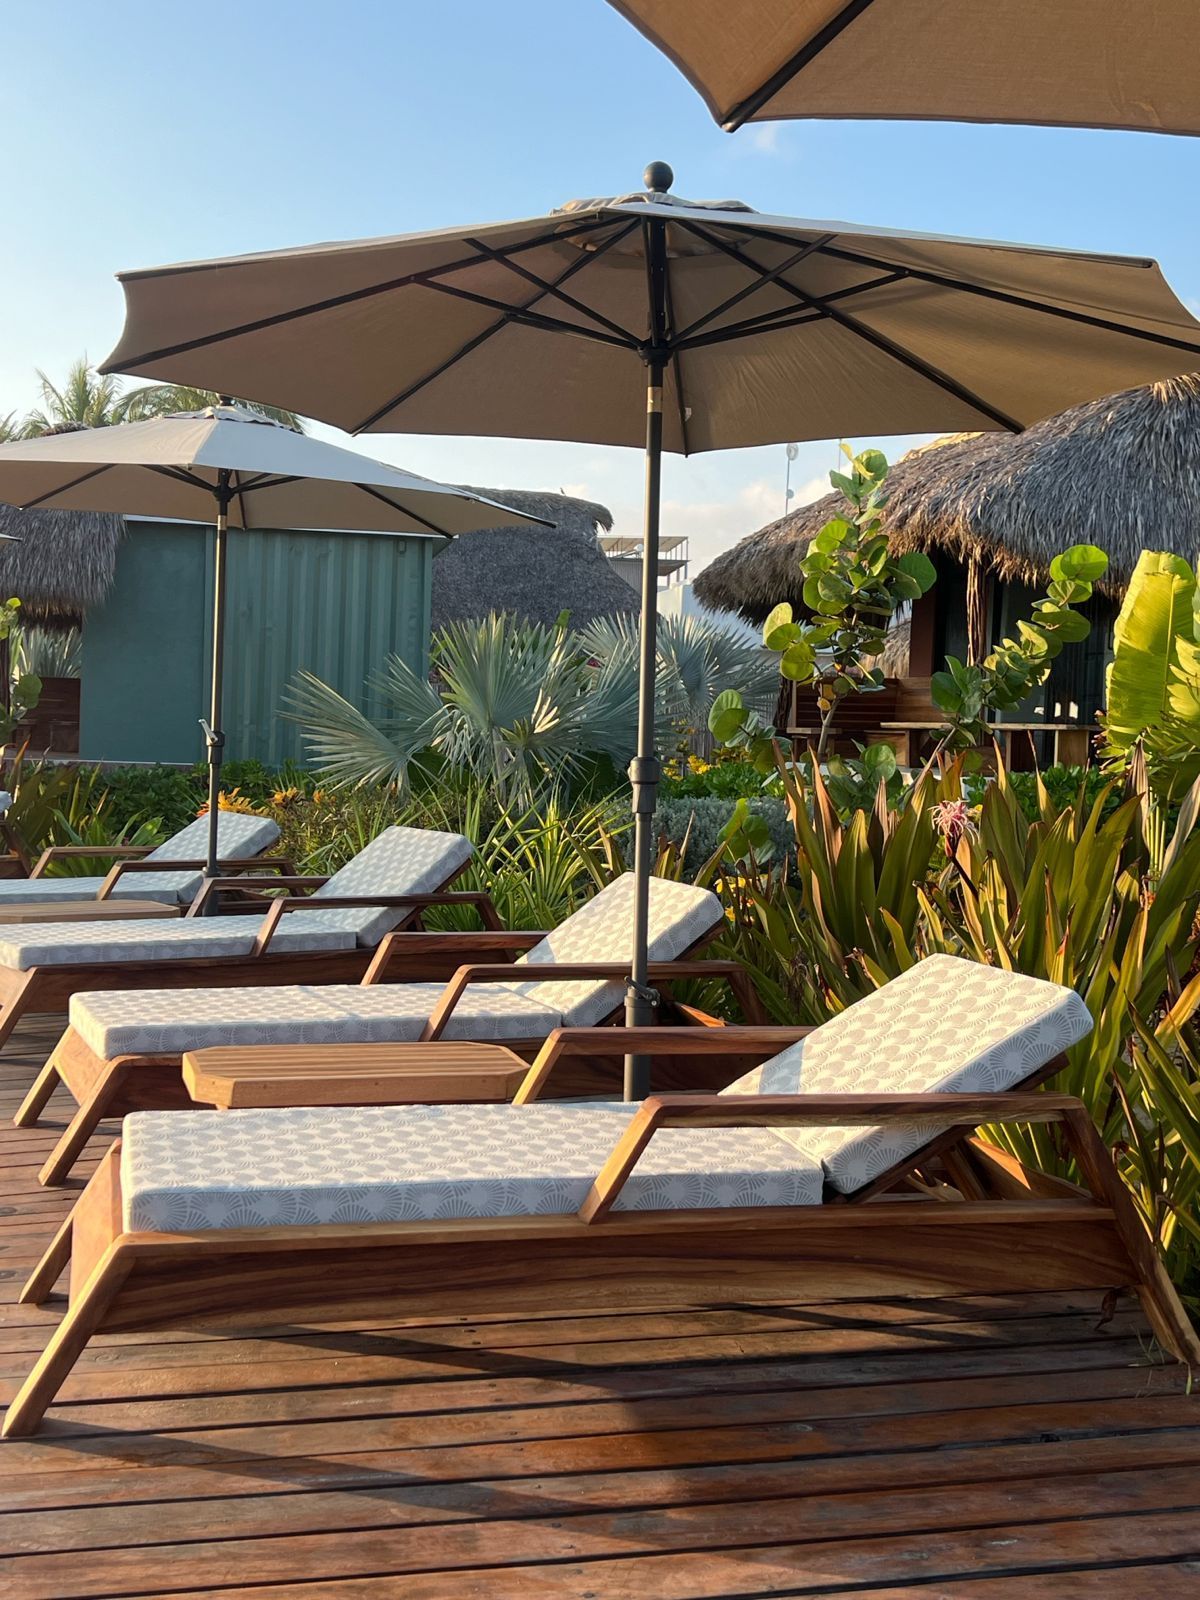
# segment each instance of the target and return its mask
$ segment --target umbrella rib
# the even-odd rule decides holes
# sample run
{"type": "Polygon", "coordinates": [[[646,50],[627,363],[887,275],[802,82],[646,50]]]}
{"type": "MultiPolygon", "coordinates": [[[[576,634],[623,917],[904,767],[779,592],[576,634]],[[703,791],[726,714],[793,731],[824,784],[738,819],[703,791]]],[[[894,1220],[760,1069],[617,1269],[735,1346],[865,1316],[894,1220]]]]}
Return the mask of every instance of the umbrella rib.
{"type": "Polygon", "coordinates": [[[568,334],[622,349],[630,348],[629,340],[530,311],[522,307],[509,305],[504,301],[453,285],[437,282],[430,282],[424,286],[439,293],[466,300],[503,313],[507,319],[539,330],[568,334]]]}
{"type": "MultiPolygon", "coordinates": [[[[794,307],[777,307],[776,309],[697,337],[680,341],[680,349],[698,348],[760,333],[795,327],[823,318],[824,313],[819,311],[797,314],[794,307]]],[[[901,269],[835,292],[824,297],[825,304],[830,305],[901,280],[907,275],[901,269]]]]}
{"type": "Polygon", "coordinates": [[[505,257],[502,252],[491,249],[474,238],[467,238],[467,243],[539,289],[542,295],[552,295],[570,307],[589,317],[628,344],[638,344],[637,336],[621,325],[572,296],[563,292],[556,284],[548,282],[520,264],[505,257]]]}
{"type": "Polygon", "coordinates": [[[730,109],[721,119],[722,130],[731,133],[738,130],[826,49],[872,4],[874,0],[848,0],[847,4],[756,89],[730,109]]]}
{"type": "Polygon", "coordinates": [[[21,509],[26,510],[34,509],[88,481],[110,470],[114,463],[108,463],[90,470],[71,481],[28,501],[22,503],[21,509]]]}
{"type": "MultiPolygon", "coordinates": [[[[125,360],[120,370],[124,371],[239,337],[417,284],[429,284],[436,277],[480,265],[485,258],[475,256],[350,291],[168,346],[140,353],[125,360]]],[[[562,227],[507,247],[514,254],[538,248],[560,239],[571,239],[612,225],[612,218],[605,217],[571,227],[562,227]]],[[[137,274],[141,277],[173,275],[181,269],[166,269],[160,273],[137,274]]],[[[103,375],[118,370],[106,363],[99,369],[103,375]]]]}
{"type": "MultiPolygon", "coordinates": [[[[907,277],[1086,325],[1178,349],[1200,354],[1200,344],[1169,335],[1156,333],[1092,314],[1057,306],[1026,296],[977,284],[920,268],[904,267],[899,269],[907,277]]],[[[822,249],[823,254],[856,264],[887,268],[895,265],[870,256],[838,247],[827,246],[822,249]]]]}
{"type": "Polygon", "coordinates": [[[827,233],[809,241],[780,265],[759,281],[747,285],[689,324],[679,332],[676,338],[682,340],[687,338],[732,307],[764,289],[822,245],[831,242],[837,235],[833,233],[827,233]]]}
{"type": "MultiPolygon", "coordinates": [[[[428,372],[401,391],[350,430],[355,435],[370,428],[452,368],[508,325],[511,319],[506,313],[488,327],[467,341],[456,351],[428,372]]],[[[631,222],[613,232],[591,253],[581,253],[577,259],[569,264],[554,282],[556,287],[599,260],[612,247],[623,240],[638,227],[638,222],[631,222]]],[[[528,304],[535,305],[541,296],[534,297],[528,304]]]]}
{"type": "Polygon", "coordinates": [[[363,493],[387,505],[392,509],[412,518],[416,522],[429,531],[442,537],[449,541],[455,537],[452,533],[415,512],[410,508],[396,501],[377,489],[368,485],[361,483],[354,485],[363,493]]]}
{"type": "MultiPolygon", "coordinates": [[[[775,279],[793,297],[830,319],[943,390],[961,400],[1009,431],[1021,432],[1023,424],[991,405],[950,375],[830,304],[828,300],[805,291],[785,279],[775,279]]],[[[755,273],[768,271],[736,246],[692,223],[681,224],[755,273]]]]}

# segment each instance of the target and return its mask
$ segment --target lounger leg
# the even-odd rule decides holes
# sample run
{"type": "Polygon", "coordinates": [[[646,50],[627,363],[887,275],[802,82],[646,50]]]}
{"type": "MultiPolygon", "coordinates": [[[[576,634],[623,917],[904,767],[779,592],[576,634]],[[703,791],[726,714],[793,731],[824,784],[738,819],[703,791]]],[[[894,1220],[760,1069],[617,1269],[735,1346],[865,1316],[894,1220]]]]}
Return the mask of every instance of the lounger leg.
{"type": "Polygon", "coordinates": [[[21,984],[0,1013],[0,1049],[6,1044],[18,1022],[22,1019],[30,989],[36,975],[36,968],[22,975],[21,984]]]}
{"type": "Polygon", "coordinates": [[[37,1125],[41,1114],[60,1081],[60,1073],[51,1057],[40,1071],[14,1118],[15,1126],[28,1127],[37,1125]]]}
{"type": "Polygon", "coordinates": [[[70,1258],[72,1244],[75,1207],[73,1207],[57,1231],[39,1262],[18,1295],[18,1303],[40,1305],[45,1302],[70,1258]]]}
{"type": "Polygon", "coordinates": [[[1066,1111],[1063,1123],[1069,1145],[1090,1191],[1111,1209],[1116,1227],[1137,1273],[1135,1287],[1154,1333],[1165,1349],[1192,1368],[1200,1369],[1200,1339],[1181,1303],[1108,1150],[1086,1110],[1066,1111]]]}
{"type": "Polygon", "coordinates": [[[46,1186],[60,1185],[70,1171],[122,1086],[129,1069],[127,1060],[119,1060],[109,1064],[77,1111],[39,1173],[39,1182],[46,1186]]]}
{"type": "Polygon", "coordinates": [[[10,1404],[0,1431],[2,1437],[26,1437],[36,1432],[45,1412],[103,1317],[129,1271],[129,1264],[117,1250],[111,1248],[52,1336],[45,1349],[10,1404]]]}

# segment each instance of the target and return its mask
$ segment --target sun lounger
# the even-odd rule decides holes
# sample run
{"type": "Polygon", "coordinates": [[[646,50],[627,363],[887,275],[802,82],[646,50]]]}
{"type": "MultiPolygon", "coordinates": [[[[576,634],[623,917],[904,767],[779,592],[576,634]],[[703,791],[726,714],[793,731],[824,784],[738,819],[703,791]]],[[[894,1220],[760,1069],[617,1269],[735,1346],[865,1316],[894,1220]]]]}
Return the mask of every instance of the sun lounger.
{"type": "MultiPolygon", "coordinates": [[[[526,935],[527,947],[517,962],[462,965],[448,983],[381,982],[433,954],[447,941],[457,962],[467,942],[479,943],[479,935],[404,934],[384,943],[361,985],[292,985],[263,988],[84,992],[72,996],[69,1026],[16,1117],[19,1126],[33,1125],[60,1079],[71,1089],[81,1108],[42,1170],[42,1181],[60,1183],[101,1117],[189,1104],[180,1069],[184,1052],[213,1045],[369,1043],[441,1038],[503,1043],[523,1054],[533,1054],[556,1027],[606,1024],[622,1011],[630,945],[634,877],[626,873],[551,933],[526,935]]],[[[760,1015],[754,992],[735,963],[696,962],[696,954],[724,922],[721,903],[710,891],[656,878],[651,883],[650,953],[658,985],[702,975],[729,981],[751,1021],[760,1015]]],[[[496,934],[488,942],[520,949],[522,937],[496,934]]]]}
{"type": "Polygon", "coordinates": [[[278,895],[255,913],[125,922],[28,923],[0,931],[0,1046],[20,1018],[28,1013],[64,1011],[72,994],[120,983],[122,988],[267,985],[285,983],[354,981],[367,969],[380,939],[433,904],[467,902],[476,906],[494,929],[499,924],[486,894],[447,892],[447,886],[466,868],[473,848],[463,835],[394,826],[386,830],[329,879],[276,876],[216,879],[213,884],[250,892],[280,888],[313,890],[308,896],[278,895]]]}
{"type": "Polygon", "coordinates": [[[794,1297],[800,1288],[815,1299],[1136,1288],[1162,1345],[1179,1359],[1200,1363],[1200,1346],[1086,1110],[1071,1097],[1007,1089],[1045,1070],[1092,1026],[1084,1004],[1070,990],[938,957],[811,1034],[722,1095],[655,1097],[636,1107],[611,1105],[432,1106],[133,1115],[26,1285],[22,1299],[40,1304],[70,1262],[71,1306],[6,1413],[5,1435],[31,1434],[92,1334],[235,1322],[262,1328],[314,1317],[526,1314],[532,1307],[577,1310],[794,1297]],[[950,1200],[895,1191],[927,1154],[935,1127],[962,1136],[981,1122],[1054,1123],[1077,1160],[1084,1186],[1018,1198],[950,1200]],[[769,1093],[811,1072],[840,1090],[769,1093]]]}
{"type": "MultiPolygon", "coordinates": [[[[0,879],[0,911],[17,906],[46,905],[46,920],[53,920],[55,903],[97,900],[96,917],[104,917],[103,902],[110,899],[158,900],[169,906],[189,905],[202,885],[208,829],[207,817],[185,826],[158,847],[69,845],[48,847],[41,855],[26,878],[0,879]],[[70,859],[109,858],[115,863],[105,876],[50,877],[43,875],[52,864],[70,859]]],[[[259,859],[279,840],[279,827],[272,819],[224,811],[217,821],[223,869],[230,872],[269,866],[259,859]]],[[[289,871],[289,863],[279,862],[280,870],[289,871]]]]}

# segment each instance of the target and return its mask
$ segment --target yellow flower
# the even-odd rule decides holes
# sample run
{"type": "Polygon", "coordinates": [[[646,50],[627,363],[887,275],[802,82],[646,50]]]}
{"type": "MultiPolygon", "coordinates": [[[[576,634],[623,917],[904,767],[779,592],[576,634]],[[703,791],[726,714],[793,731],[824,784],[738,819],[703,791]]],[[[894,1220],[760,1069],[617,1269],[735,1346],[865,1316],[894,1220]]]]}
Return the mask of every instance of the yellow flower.
{"type": "Polygon", "coordinates": [[[327,796],[324,790],[318,788],[313,791],[311,798],[312,802],[317,805],[325,804],[327,796]]]}

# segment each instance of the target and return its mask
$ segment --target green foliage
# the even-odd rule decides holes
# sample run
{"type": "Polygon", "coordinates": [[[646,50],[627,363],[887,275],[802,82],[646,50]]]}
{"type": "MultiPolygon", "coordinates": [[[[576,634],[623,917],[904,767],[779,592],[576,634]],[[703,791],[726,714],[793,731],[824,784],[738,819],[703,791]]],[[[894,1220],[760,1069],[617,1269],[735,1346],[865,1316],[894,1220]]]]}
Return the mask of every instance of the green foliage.
{"type": "Polygon", "coordinates": [[[675,845],[682,853],[684,872],[693,878],[718,850],[727,833],[733,841],[729,854],[735,858],[744,856],[751,847],[760,862],[786,858],[790,845],[791,833],[784,802],[778,797],[759,795],[753,798],[704,796],[660,800],[655,818],[655,830],[659,837],[675,845]],[[734,826],[748,816],[765,825],[765,833],[752,830],[748,837],[744,828],[734,838],[734,826]]]}
{"type": "Polygon", "coordinates": [[[990,737],[988,714],[1014,708],[1047,679],[1053,661],[1065,644],[1083,641],[1090,633],[1090,624],[1074,607],[1090,598],[1095,583],[1107,570],[1107,556],[1094,545],[1076,545],[1052,558],[1048,594],[1035,603],[1031,620],[1018,622],[1018,638],[1006,637],[980,665],[967,665],[950,656],[945,670],[934,673],[930,684],[932,700],[947,717],[951,730],[948,743],[959,748],[980,743],[990,737]]]}
{"type": "MultiPolygon", "coordinates": [[[[432,680],[423,679],[395,655],[366,687],[383,712],[369,714],[310,674],[301,674],[288,693],[288,715],[304,729],[307,747],[326,780],[335,785],[420,784],[440,774],[467,774],[491,784],[506,798],[524,802],[548,786],[613,787],[614,773],[634,752],[637,718],[638,662],[636,630],[618,623],[593,625],[584,635],[571,634],[564,620],[550,628],[495,613],[482,620],[449,624],[433,637],[432,680]]],[[[709,624],[689,619],[662,623],[655,704],[660,748],[670,749],[707,708],[721,681],[746,671],[764,695],[771,675],[756,652],[709,624]]]]}
{"type": "Polygon", "coordinates": [[[834,754],[827,758],[824,768],[826,784],[831,801],[840,817],[846,819],[856,810],[869,811],[882,802],[893,810],[902,804],[905,792],[905,784],[894,749],[887,743],[856,745],[858,754],[852,758],[834,754]]]}
{"type": "MultiPolygon", "coordinates": [[[[764,624],[763,637],[767,649],[779,655],[782,677],[815,687],[822,721],[817,754],[823,756],[837,703],[846,695],[882,687],[883,671],[870,662],[881,653],[888,626],[898,607],[925,594],[937,576],[929,559],[919,553],[891,556],[881,520],[888,463],[877,449],[855,455],[843,444],[851,471],[830,473],[830,482],[846,498],[847,514],[831,519],[814,538],[800,563],[804,603],[811,614],[809,620],[796,620],[788,602],[776,606],[764,624]]],[[[744,734],[745,725],[731,719],[740,702],[729,701],[709,724],[714,736],[725,742],[744,734]]]]}
{"type": "MultiPolygon", "coordinates": [[[[902,812],[881,809],[840,819],[821,775],[788,774],[794,842],[789,859],[739,863],[737,877],[709,868],[732,913],[719,953],[743,961],[775,1020],[820,1022],[930,953],[945,951],[1066,985],[1083,996],[1096,1023],[1092,1035],[1073,1049],[1055,1087],[1082,1097],[1101,1129],[1177,1282],[1200,1293],[1200,1139],[1200,1055],[1194,1021],[1200,1005],[1197,918],[1200,908],[1200,839],[1195,806],[1185,807],[1151,893],[1149,851],[1136,798],[1121,801],[1111,788],[1080,781],[1060,804],[1036,777],[1033,817],[1003,767],[976,807],[965,792],[961,757],[939,778],[929,771],[917,781],[902,812]]],[[[994,1130],[991,1137],[1032,1164],[1070,1177],[1069,1165],[1046,1127],[994,1130]]]]}
{"type": "Polygon", "coordinates": [[[1169,553],[1142,551],[1114,628],[1114,655],[1107,674],[1107,706],[1103,719],[1103,749],[1109,771],[1129,773],[1139,751],[1144,752],[1147,780],[1156,800],[1166,805],[1178,799],[1200,776],[1200,624],[1196,576],[1186,561],[1169,553]]]}
{"type": "Polygon", "coordinates": [[[1056,815],[1075,804],[1082,786],[1084,803],[1089,807],[1101,800],[1103,814],[1107,816],[1121,804],[1123,798],[1108,776],[1099,767],[1051,766],[1038,773],[1031,771],[1016,771],[1008,774],[1008,781],[1027,819],[1032,822],[1040,820],[1047,803],[1056,815]]]}
{"type": "Polygon", "coordinates": [[[81,635],[77,628],[51,630],[31,625],[15,627],[11,633],[11,663],[13,676],[19,679],[31,673],[41,680],[50,677],[78,678],[80,674],[81,635]]]}
{"type": "MultiPolygon", "coordinates": [[[[18,424],[12,412],[0,420],[0,439],[37,436],[71,426],[92,428],[142,420],[175,412],[202,410],[218,402],[217,392],[167,384],[140,385],[123,392],[120,380],[113,375],[99,375],[85,355],[70,364],[65,381],[56,385],[41,368],[36,371],[41,401],[18,424]]],[[[302,422],[294,413],[254,401],[234,402],[303,432],[302,422]]]]}

